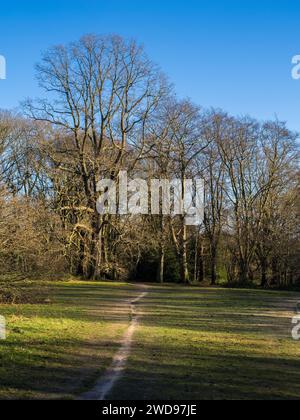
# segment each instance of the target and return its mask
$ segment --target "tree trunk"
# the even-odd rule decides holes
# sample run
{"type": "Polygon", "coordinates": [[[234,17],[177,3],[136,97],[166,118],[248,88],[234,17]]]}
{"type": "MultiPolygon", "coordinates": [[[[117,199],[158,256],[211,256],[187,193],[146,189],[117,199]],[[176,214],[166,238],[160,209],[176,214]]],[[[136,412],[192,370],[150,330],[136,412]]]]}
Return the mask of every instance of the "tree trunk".
{"type": "Polygon", "coordinates": [[[102,234],[102,230],[100,231],[101,222],[99,213],[95,213],[93,217],[92,225],[92,229],[91,240],[89,250],[88,263],[86,275],[87,279],[90,280],[96,281],[101,279],[101,270],[102,248],[102,242],[103,237],[102,234]]]}
{"type": "Polygon", "coordinates": [[[272,262],[272,285],[280,286],[280,273],[278,268],[278,264],[276,259],[277,258],[273,257],[272,262]]]}
{"type": "Polygon", "coordinates": [[[239,263],[239,281],[241,285],[244,285],[248,283],[249,281],[249,269],[248,264],[246,261],[242,260],[239,263]]]}
{"type": "Polygon", "coordinates": [[[267,273],[267,263],[265,259],[262,259],[261,262],[261,287],[266,288],[268,284],[267,273]]]}
{"type": "Polygon", "coordinates": [[[165,259],[165,249],[163,244],[162,243],[160,249],[159,262],[157,276],[157,281],[162,284],[163,282],[164,284],[164,277],[165,259]]]}
{"type": "Polygon", "coordinates": [[[199,235],[197,232],[196,236],[195,245],[195,251],[194,268],[194,281],[195,283],[198,282],[198,278],[199,272],[198,268],[199,250],[199,235]]]}
{"type": "Polygon", "coordinates": [[[216,247],[213,243],[211,246],[211,284],[212,286],[216,285],[217,281],[217,252],[216,247]]]}
{"type": "Polygon", "coordinates": [[[181,279],[182,283],[186,284],[190,284],[190,279],[188,266],[187,247],[187,226],[186,228],[184,217],[183,219],[183,223],[181,237],[181,254],[180,258],[181,268],[181,279]]]}
{"type": "Polygon", "coordinates": [[[205,273],[204,256],[204,247],[202,242],[200,249],[200,255],[198,273],[198,280],[200,283],[204,281],[205,277],[205,273]]]}

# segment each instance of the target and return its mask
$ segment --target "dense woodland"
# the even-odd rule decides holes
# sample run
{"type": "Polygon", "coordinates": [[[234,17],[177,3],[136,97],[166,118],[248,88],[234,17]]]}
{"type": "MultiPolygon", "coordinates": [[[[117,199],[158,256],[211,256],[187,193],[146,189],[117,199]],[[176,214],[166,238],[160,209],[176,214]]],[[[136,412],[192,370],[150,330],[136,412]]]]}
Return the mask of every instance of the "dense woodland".
{"type": "Polygon", "coordinates": [[[45,92],[44,99],[25,101],[19,114],[2,110],[0,119],[0,274],[20,274],[25,277],[70,274],[88,280],[106,279],[168,282],[225,284],[238,286],[287,287],[300,285],[300,235],[299,226],[300,204],[300,179],[298,137],[279,121],[258,121],[247,116],[237,118],[217,109],[206,110],[188,100],[178,100],[173,88],[159,68],[148,59],[142,47],[117,37],[88,36],[68,46],[58,46],[47,51],[37,67],[38,82],[45,92]],[[100,215],[96,208],[98,179],[105,178],[116,180],[123,169],[133,178],[142,175],[144,179],[205,178],[205,217],[202,226],[186,226],[184,216],[124,216],[100,215]]]}

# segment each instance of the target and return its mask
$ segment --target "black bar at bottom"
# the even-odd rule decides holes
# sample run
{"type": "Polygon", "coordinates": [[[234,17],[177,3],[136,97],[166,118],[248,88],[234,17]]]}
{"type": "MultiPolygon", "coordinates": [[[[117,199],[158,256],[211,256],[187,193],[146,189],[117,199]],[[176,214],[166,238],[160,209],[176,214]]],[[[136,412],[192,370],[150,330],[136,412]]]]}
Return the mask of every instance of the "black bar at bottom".
{"type": "MultiPolygon", "coordinates": [[[[49,416],[56,418],[61,411],[61,403],[68,403],[66,415],[69,419],[71,416],[80,417],[84,420],[98,419],[115,418],[119,418],[134,419],[140,416],[145,416],[150,418],[154,418],[164,416],[174,416],[178,418],[192,418],[199,417],[200,413],[200,404],[203,405],[203,402],[187,401],[101,401],[46,401],[33,401],[35,402],[42,403],[42,407],[34,407],[26,401],[20,401],[19,408],[15,401],[9,407],[10,415],[14,415],[14,411],[22,412],[22,417],[27,414],[30,414],[32,420],[36,414],[39,419],[44,412],[49,416]]],[[[0,404],[3,404],[7,401],[1,401],[0,404]]]]}

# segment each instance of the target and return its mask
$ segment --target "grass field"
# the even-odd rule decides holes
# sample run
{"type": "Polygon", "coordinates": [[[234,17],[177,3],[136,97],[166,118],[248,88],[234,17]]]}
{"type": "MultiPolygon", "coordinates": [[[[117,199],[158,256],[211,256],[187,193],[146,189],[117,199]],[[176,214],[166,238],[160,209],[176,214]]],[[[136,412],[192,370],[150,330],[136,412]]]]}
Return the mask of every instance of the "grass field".
{"type": "MultiPolygon", "coordinates": [[[[291,339],[291,319],[300,295],[295,293],[246,290],[212,289],[150,286],[148,295],[140,302],[137,309],[141,316],[140,325],[135,333],[134,343],[125,374],[112,391],[110,399],[300,399],[300,343],[291,339]]],[[[47,399],[77,399],[84,391],[89,390],[109,365],[120,344],[121,339],[131,319],[126,301],[137,296],[139,292],[138,286],[124,284],[70,282],[51,284],[51,303],[44,305],[0,305],[0,314],[6,317],[8,325],[8,339],[0,342],[0,399],[32,398],[47,399]]]]}
{"type": "Polygon", "coordinates": [[[6,317],[8,330],[8,339],[0,342],[0,399],[14,398],[63,399],[73,399],[82,392],[92,387],[94,382],[105,370],[118,348],[122,336],[127,327],[129,320],[127,305],[121,302],[136,294],[133,286],[117,284],[89,284],[77,282],[49,284],[52,303],[47,305],[0,305],[0,314],[6,317]]]}

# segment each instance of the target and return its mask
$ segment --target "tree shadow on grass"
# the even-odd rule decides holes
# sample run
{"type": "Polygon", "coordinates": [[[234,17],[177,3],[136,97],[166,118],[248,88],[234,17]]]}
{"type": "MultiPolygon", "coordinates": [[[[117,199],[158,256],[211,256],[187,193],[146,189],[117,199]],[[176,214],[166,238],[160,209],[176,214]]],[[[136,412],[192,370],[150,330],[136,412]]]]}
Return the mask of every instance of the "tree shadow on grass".
{"type": "Polygon", "coordinates": [[[37,343],[30,345],[26,348],[27,356],[24,358],[20,351],[19,358],[15,348],[11,345],[11,349],[15,355],[14,364],[8,363],[2,359],[0,370],[0,400],[3,395],[5,399],[9,399],[8,389],[14,390],[11,394],[11,399],[73,399],[82,393],[91,389],[96,381],[104,372],[110,364],[115,353],[118,350],[120,343],[116,342],[105,341],[100,343],[88,343],[85,341],[70,342],[61,340],[58,344],[56,343],[49,347],[49,344],[37,346],[37,343]]]}
{"type": "Polygon", "coordinates": [[[129,364],[125,375],[116,386],[109,397],[110,399],[133,400],[221,400],[243,399],[254,400],[291,399],[300,399],[300,362],[283,358],[278,359],[273,357],[245,357],[244,353],[238,354],[204,354],[180,353],[180,349],[166,349],[172,362],[162,361],[156,358],[152,360],[146,356],[154,352],[152,348],[146,351],[146,355],[138,354],[129,364]],[[189,365],[188,361],[193,361],[189,365]]]}

